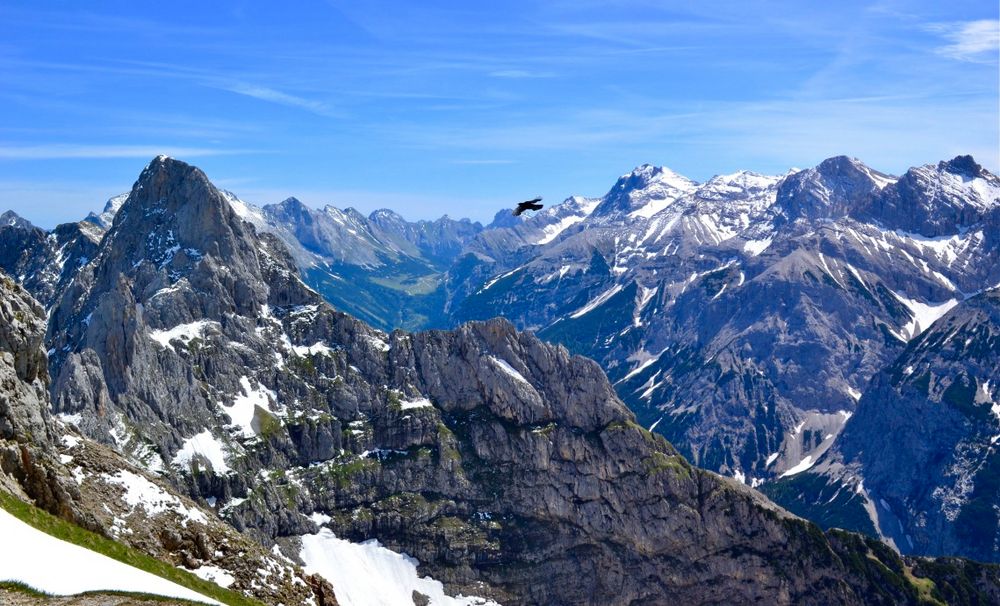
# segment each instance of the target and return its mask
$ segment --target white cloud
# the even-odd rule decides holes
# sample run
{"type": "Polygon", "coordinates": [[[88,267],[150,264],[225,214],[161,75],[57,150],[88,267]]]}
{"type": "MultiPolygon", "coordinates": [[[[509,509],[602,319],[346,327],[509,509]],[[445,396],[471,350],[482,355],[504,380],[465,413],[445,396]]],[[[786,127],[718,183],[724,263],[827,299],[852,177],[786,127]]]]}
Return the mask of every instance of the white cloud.
{"type": "Polygon", "coordinates": [[[939,54],[956,60],[973,61],[996,61],[1000,50],[1000,21],[988,19],[962,22],[941,23],[928,26],[928,30],[938,33],[951,43],[934,50],[939,54]]]}
{"type": "Polygon", "coordinates": [[[547,72],[538,72],[519,69],[504,69],[490,72],[490,77],[512,79],[533,79],[550,78],[554,77],[554,74],[547,72]]]}
{"type": "Polygon", "coordinates": [[[305,109],[316,114],[333,117],[336,113],[325,103],[286,93],[267,87],[243,83],[233,83],[218,86],[221,88],[242,95],[278,104],[305,109]]]}
{"type": "Polygon", "coordinates": [[[451,161],[452,164],[467,165],[501,165],[514,164],[515,160],[497,159],[457,159],[451,161]]]}

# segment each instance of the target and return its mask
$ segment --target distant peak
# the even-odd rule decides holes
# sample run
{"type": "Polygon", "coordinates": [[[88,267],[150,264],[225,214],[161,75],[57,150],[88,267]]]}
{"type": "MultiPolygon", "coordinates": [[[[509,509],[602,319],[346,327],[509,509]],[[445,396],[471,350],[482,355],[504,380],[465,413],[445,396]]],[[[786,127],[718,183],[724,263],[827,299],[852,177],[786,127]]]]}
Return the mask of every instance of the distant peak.
{"type": "Polygon", "coordinates": [[[207,178],[200,170],[193,166],[184,162],[165,155],[161,155],[154,158],[145,168],[140,175],[137,184],[141,185],[148,182],[154,181],[171,180],[171,179],[184,176],[194,171],[200,172],[202,177],[207,183],[207,178]]]}
{"type": "Polygon", "coordinates": [[[977,163],[971,155],[960,155],[948,161],[943,161],[939,163],[939,168],[944,171],[954,174],[973,178],[982,176],[983,167],[977,163]]]}
{"type": "Polygon", "coordinates": [[[656,166],[648,163],[638,166],[626,175],[622,175],[621,179],[632,180],[638,179],[648,182],[674,180],[679,180],[694,183],[693,181],[665,166],[656,166]]]}
{"type": "Polygon", "coordinates": [[[294,196],[290,196],[282,201],[277,205],[286,208],[293,208],[302,209],[306,208],[306,205],[294,196]]]}
{"type": "Polygon", "coordinates": [[[22,217],[12,210],[9,210],[0,215],[0,227],[9,226],[25,229],[33,227],[33,225],[27,220],[22,217]]]}
{"type": "Polygon", "coordinates": [[[385,208],[374,210],[369,216],[369,220],[374,221],[382,221],[393,220],[393,221],[404,220],[401,216],[393,210],[385,208]]]}
{"type": "Polygon", "coordinates": [[[828,173],[833,172],[841,172],[852,169],[863,170],[868,168],[861,160],[844,155],[840,155],[825,159],[817,166],[817,170],[828,173]]]}
{"type": "Polygon", "coordinates": [[[747,170],[740,170],[733,173],[717,175],[704,184],[708,187],[721,185],[746,189],[765,189],[778,183],[784,176],[779,176],[767,175],[747,170]]]}
{"type": "Polygon", "coordinates": [[[627,174],[620,177],[614,189],[621,192],[643,190],[655,185],[665,186],[683,190],[692,189],[697,186],[696,182],[664,166],[656,166],[649,164],[643,164],[627,174]]]}

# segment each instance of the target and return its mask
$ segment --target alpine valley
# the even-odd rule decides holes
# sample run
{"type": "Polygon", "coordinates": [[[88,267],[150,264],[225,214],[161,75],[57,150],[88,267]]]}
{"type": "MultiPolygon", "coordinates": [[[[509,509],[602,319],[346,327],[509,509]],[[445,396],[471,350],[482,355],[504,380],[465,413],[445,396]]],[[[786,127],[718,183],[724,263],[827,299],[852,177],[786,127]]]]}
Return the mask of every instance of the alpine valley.
{"type": "Polygon", "coordinates": [[[111,199],[103,213],[47,232],[8,212],[0,224],[0,504],[82,528],[194,579],[194,590],[222,603],[307,604],[1000,604],[1000,566],[1000,538],[1000,180],[965,156],[891,177],[844,156],[773,178],[742,171],[700,183],[647,164],[620,178],[603,198],[573,198],[523,219],[502,210],[488,227],[465,220],[409,221],[390,211],[314,210],[293,199],[259,209],[216,187],[194,166],[160,155],[143,170],[130,192],[111,199]]]}

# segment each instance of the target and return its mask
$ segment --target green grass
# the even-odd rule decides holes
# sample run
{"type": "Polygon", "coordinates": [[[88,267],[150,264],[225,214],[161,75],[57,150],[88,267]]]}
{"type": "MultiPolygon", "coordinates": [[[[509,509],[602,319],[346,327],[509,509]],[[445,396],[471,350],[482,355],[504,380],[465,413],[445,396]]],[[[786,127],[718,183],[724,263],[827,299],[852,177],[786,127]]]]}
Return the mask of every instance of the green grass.
{"type": "MultiPolygon", "coordinates": [[[[104,555],[116,560],[161,577],[230,606],[264,606],[261,602],[217,585],[148,555],[53,516],[42,510],[20,500],[8,493],[0,490],[0,507],[18,519],[47,534],[104,555]]],[[[4,584],[2,588],[9,589],[26,588],[22,584],[4,584]]],[[[158,596],[142,596],[155,600],[158,596]]]]}
{"type": "MultiPolygon", "coordinates": [[[[193,602],[184,599],[137,592],[111,591],[87,591],[71,597],[92,596],[117,596],[135,599],[140,599],[146,602],[158,602],[180,604],[202,605],[202,602],[193,602]]],[[[48,593],[26,584],[20,582],[6,581],[0,581],[0,591],[14,592],[40,599],[63,597],[48,593]]]]}

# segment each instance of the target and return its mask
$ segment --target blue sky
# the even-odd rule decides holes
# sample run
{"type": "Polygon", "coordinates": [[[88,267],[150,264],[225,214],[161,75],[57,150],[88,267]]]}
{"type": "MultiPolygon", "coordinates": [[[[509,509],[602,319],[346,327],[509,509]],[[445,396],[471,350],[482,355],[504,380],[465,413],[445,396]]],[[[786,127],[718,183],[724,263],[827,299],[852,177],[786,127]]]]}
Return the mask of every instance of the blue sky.
{"type": "Polygon", "coordinates": [[[667,166],[698,181],[742,168],[774,174],[846,153],[888,173],[970,152],[994,173],[1000,165],[997,1],[758,2],[752,1],[682,3],[600,0],[525,2],[295,1],[281,7],[269,2],[7,2],[0,9],[0,209],[10,208],[43,227],[78,219],[116,193],[127,190],[148,160],[162,152],[201,166],[216,183],[259,205],[294,195],[313,206],[391,207],[412,220],[449,214],[487,221],[498,208],[537,194],[551,204],[573,194],[601,196],[622,173],[644,162],[667,166]]]}

